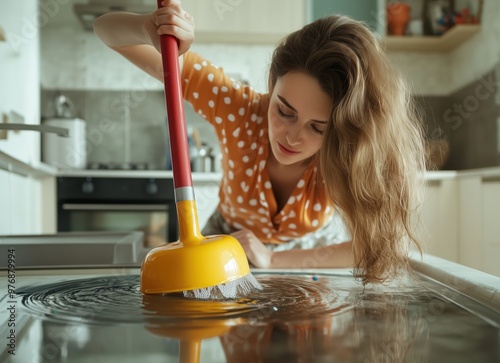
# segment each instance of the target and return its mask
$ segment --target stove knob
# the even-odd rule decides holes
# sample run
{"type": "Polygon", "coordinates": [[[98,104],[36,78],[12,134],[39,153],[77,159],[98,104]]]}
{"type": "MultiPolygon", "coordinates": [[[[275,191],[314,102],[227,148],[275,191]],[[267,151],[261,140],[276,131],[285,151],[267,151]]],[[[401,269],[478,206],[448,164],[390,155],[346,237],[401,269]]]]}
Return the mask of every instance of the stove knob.
{"type": "Polygon", "coordinates": [[[92,181],[84,181],[82,185],[82,192],[86,194],[92,194],[94,191],[94,185],[92,181]]]}
{"type": "Polygon", "coordinates": [[[146,185],[146,193],[150,195],[156,195],[158,192],[158,186],[153,180],[146,185]]]}

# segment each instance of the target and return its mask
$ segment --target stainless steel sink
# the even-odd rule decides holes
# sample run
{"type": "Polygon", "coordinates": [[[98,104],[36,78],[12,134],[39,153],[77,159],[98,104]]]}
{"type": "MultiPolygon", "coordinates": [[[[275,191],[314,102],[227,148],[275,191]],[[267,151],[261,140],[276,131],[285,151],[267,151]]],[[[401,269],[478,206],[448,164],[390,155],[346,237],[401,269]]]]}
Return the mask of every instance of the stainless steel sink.
{"type": "MultiPolygon", "coordinates": [[[[252,270],[265,287],[264,291],[239,300],[221,301],[200,301],[171,296],[142,295],[139,290],[139,269],[72,270],[52,271],[19,271],[16,275],[16,298],[0,294],[0,303],[9,307],[12,320],[16,325],[14,333],[9,333],[7,322],[0,317],[0,336],[13,339],[0,348],[0,361],[5,363],[44,362],[86,363],[91,362],[179,362],[183,363],[312,362],[500,362],[500,318],[497,305],[481,303],[459,291],[435,280],[436,275],[425,276],[415,270],[414,279],[382,285],[364,286],[348,272],[335,270],[252,270]]],[[[469,286],[459,284],[465,291],[470,292],[469,286]]],[[[499,286],[494,278],[492,287],[499,286]]]]}
{"type": "MultiPolygon", "coordinates": [[[[144,233],[139,231],[127,232],[70,232],[54,234],[36,235],[14,235],[0,236],[0,255],[8,256],[10,250],[15,252],[15,269],[50,268],[71,268],[133,266],[139,266],[147,252],[143,247],[143,241],[144,233]]],[[[6,257],[0,260],[0,269],[6,269],[8,261],[6,257]]]]}

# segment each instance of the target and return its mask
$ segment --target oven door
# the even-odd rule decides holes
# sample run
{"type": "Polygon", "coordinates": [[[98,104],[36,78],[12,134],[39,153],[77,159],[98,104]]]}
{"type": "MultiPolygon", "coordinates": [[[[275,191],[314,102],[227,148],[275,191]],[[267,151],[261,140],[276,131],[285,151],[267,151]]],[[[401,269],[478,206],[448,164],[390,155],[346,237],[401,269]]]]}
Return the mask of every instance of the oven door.
{"type": "Polygon", "coordinates": [[[105,231],[126,231],[135,230],[144,232],[144,247],[155,247],[159,245],[177,240],[178,236],[177,227],[177,218],[172,184],[167,180],[108,178],[68,178],[58,183],[58,231],[62,232],[105,231]]]}

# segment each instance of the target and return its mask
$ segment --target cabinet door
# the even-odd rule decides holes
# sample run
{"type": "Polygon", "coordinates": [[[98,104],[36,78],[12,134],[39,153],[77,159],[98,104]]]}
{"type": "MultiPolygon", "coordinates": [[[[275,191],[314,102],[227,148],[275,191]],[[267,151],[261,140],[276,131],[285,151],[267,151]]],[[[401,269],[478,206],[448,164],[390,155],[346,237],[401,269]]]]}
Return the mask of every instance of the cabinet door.
{"type": "Polygon", "coordinates": [[[3,170],[0,170],[0,235],[10,234],[10,190],[9,182],[10,184],[9,173],[3,170]]]}
{"type": "Polygon", "coordinates": [[[351,17],[354,19],[366,22],[373,31],[379,31],[379,24],[381,20],[381,13],[379,8],[383,7],[383,2],[376,0],[351,0],[347,1],[343,0],[311,0],[312,20],[314,20],[329,15],[337,14],[338,15],[346,15],[351,17]]]}
{"type": "Polygon", "coordinates": [[[483,223],[483,205],[482,178],[479,176],[472,176],[468,177],[464,177],[460,179],[460,207],[459,230],[459,249],[460,263],[469,267],[484,271],[484,262],[483,255],[484,247],[483,243],[484,239],[483,236],[484,230],[483,223]]]}
{"type": "Polygon", "coordinates": [[[196,41],[201,41],[245,43],[273,43],[289,33],[298,29],[305,24],[305,5],[304,0],[217,0],[213,1],[198,1],[192,5],[196,24],[196,41]]]}
{"type": "Polygon", "coordinates": [[[418,233],[418,236],[424,245],[424,251],[428,253],[454,262],[458,262],[458,227],[459,211],[458,186],[456,180],[442,180],[440,181],[431,181],[427,183],[425,198],[421,211],[421,228],[418,233]]]}
{"type": "Polygon", "coordinates": [[[10,234],[24,234],[32,232],[33,216],[35,208],[28,178],[11,173],[9,176],[10,180],[10,219],[11,223],[10,230],[10,234]]]}
{"type": "MultiPolygon", "coordinates": [[[[0,115],[5,114],[11,117],[11,110],[23,116],[26,124],[40,124],[40,97],[39,54],[39,29],[33,24],[42,19],[38,17],[38,0],[25,0],[23,1],[0,1],[0,23],[6,33],[7,42],[0,42],[0,115]]],[[[8,140],[0,140],[0,151],[10,155],[25,162],[31,162],[40,160],[40,134],[31,132],[20,132],[8,131],[8,140]]],[[[8,122],[14,122],[15,116],[8,122]]]]}
{"type": "Polygon", "coordinates": [[[482,190],[482,197],[483,201],[482,206],[483,226],[483,256],[484,266],[483,271],[500,277],[500,179],[493,181],[483,181],[482,190]]]}

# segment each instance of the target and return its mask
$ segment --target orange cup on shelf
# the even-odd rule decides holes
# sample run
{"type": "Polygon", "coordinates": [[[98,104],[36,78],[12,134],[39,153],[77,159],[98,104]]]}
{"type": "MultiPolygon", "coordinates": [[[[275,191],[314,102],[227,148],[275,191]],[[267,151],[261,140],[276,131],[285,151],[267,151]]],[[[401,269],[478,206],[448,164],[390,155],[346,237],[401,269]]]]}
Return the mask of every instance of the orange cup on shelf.
{"type": "Polygon", "coordinates": [[[404,35],[408,23],[410,19],[410,12],[411,8],[408,4],[400,2],[396,2],[387,5],[387,22],[389,35],[395,35],[399,36],[404,35]]]}

